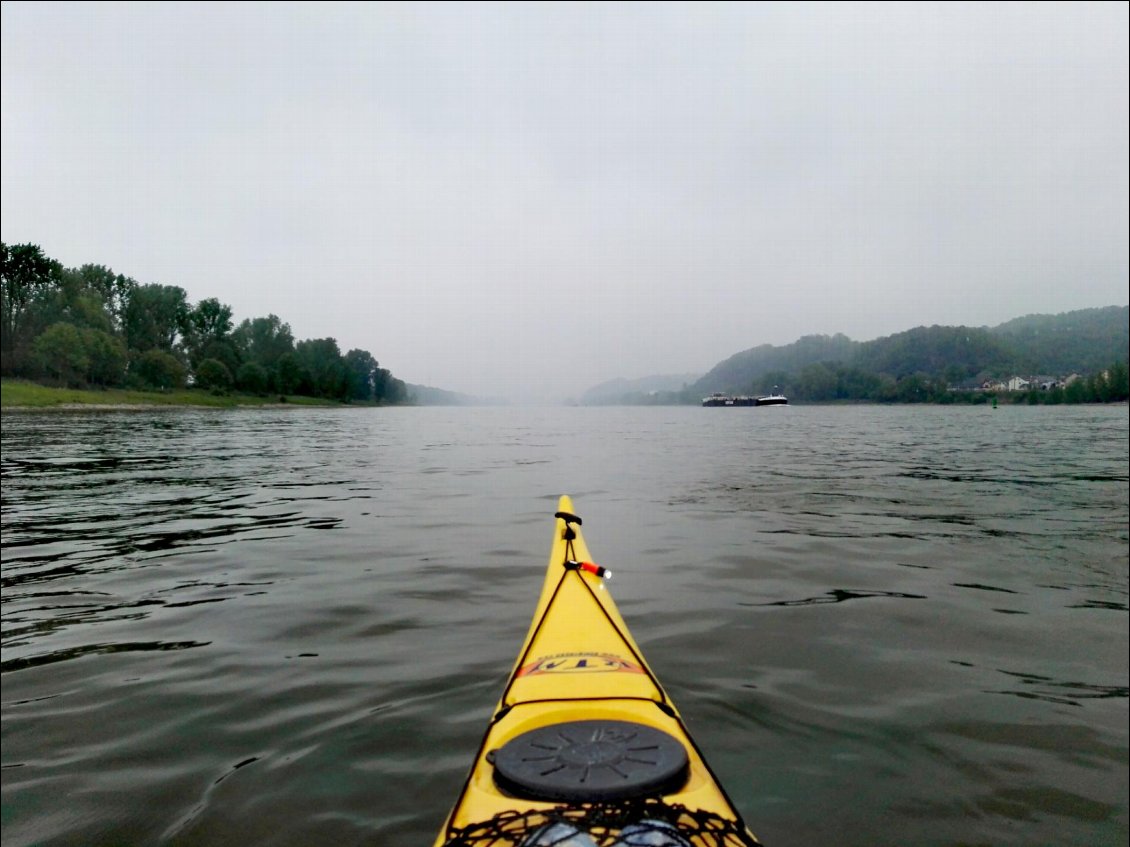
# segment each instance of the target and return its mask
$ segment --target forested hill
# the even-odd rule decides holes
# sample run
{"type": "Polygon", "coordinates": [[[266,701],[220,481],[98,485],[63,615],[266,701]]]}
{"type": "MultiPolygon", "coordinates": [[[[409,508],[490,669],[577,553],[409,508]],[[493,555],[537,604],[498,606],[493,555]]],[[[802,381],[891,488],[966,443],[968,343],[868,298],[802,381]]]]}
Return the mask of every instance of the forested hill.
{"type": "Polygon", "coordinates": [[[335,338],[295,340],[289,326],[274,314],[246,319],[235,326],[231,307],[212,297],[190,304],[185,291],[177,286],[141,283],[100,265],[89,264],[68,270],[34,244],[0,245],[2,312],[0,335],[2,374],[73,387],[127,387],[168,390],[188,384],[222,394],[232,389],[262,396],[296,394],[346,401],[393,403],[408,400],[405,384],[380,365],[368,350],[356,349],[341,353],[335,338]]]}
{"type": "Polygon", "coordinates": [[[808,365],[819,362],[849,362],[861,345],[840,333],[834,336],[816,335],[806,336],[791,344],[778,347],[766,344],[737,353],[714,367],[691,387],[692,396],[699,397],[718,391],[737,394],[749,393],[750,387],[766,381],[765,377],[774,377],[769,382],[770,388],[808,365]]]}
{"type": "Polygon", "coordinates": [[[992,332],[1006,342],[1022,362],[1039,363],[1037,370],[1045,373],[1092,372],[1108,367],[1113,361],[1126,359],[1130,338],[1128,331],[1128,307],[1110,307],[1074,311],[1059,315],[1031,315],[1015,319],[995,327],[992,332]]]}
{"type": "Polygon", "coordinates": [[[1007,379],[1012,376],[1092,374],[1126,361],[1130,337],[1130,307],[1113,306],[1052,315],[1032,315],[989,328],[935,326],[918,328],[866,342],[855,342],[843,335],[803,337],[793,344],[777,347],[762,344],[721,361],[686,392],[685,403],[717,391],[739,394],[763,394],[777,385],[797,396],[813,399],[870,398],[891,394],[902,380],[916,380],[917,389],[926,384],[954,386],[976,380],[1007,379]]]}
{"type": "MultiPolygon", "coordinates": [[[[920,327],[866,342],[857,342],[842,334],[806,336],[787,346],[762,345],[739,352],[716,365],[699,380],[679,390],[652,391],[646,395],[625,390],[614,398],[610,389],[628,383],[612,382],[589,390],[582,402],[642,404],[696,403],[713,392],[742,395],[767,394],[777,386],[792,399],[820,401],[843,399],[890,401],[953,400],[955,391],[1017,376],[1062,380],[1074,374],[1087,378],[1065,396],[1071,403],[1097,399],[1122,399],[1130,337],[1130,307],[1113,306],[1075,311],[1057,315],[1030,315],[993,327],[936,326],[920,327]]],[[[1047,400],[1058,402],[1054,393],[1047,400]]]]}

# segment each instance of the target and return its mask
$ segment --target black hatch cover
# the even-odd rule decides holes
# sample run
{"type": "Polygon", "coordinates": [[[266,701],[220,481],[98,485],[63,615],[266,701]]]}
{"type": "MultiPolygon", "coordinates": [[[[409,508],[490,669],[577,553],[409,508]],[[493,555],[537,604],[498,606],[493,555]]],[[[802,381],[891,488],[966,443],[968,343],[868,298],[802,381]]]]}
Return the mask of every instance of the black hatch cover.
{"type": "Polygon", "coordinates": [[[611,720],[588,720],[555,724],[532,730],[514,738],[492,754],[495,782],[504,791],[524,799],[571,802],[610,801],[665,794],[679,790],[686,782],[690,765],[684,745],[671,735],[643,724],[611,720]]]}

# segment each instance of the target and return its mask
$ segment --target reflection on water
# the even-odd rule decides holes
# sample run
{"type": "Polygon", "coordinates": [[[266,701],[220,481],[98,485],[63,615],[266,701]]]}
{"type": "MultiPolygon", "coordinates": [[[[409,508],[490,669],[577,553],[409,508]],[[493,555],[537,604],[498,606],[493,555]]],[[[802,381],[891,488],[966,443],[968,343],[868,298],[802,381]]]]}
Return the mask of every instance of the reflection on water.
{"type": "Polygon", "coordinates": [[[791,600],[782,600],[759,604],[740,604],[744,605],[797,606],[845,602],[851,600],[880,597],[911,599],[926,599],[924,595],[919,595],[885,591],[854,591],[839,589],[835,589],[822,596],[791,600]]]}
{"type": "Polygon", "coordinates": [[[1014,678],[1023,686],[1028,688],[1002,690],[988,693],[1000,693],[1075,706],[1079,706],[1081,700],[1113,698],[1124,699],[1130,695],[1130,690],[1126,685],[1114,686],[1089,684],[1077,681],[1058,681],[1051,677],[1035,674],[1000,670],[1001,673],[1014,678]]]}
{"type": "Polygon", "coordinates": [[[0,663],[0,668],[3,672],[16,671],[90,655],[118,653],[136,651],[161,651],[189,649],[195,647],[207,646],[208,642],[188,642],[148,642],[142,643],[122,642],[107,644],[91,644],[60,651],[7,660],[0,663]]]}
{"type": "Polygon", "coordinates": [[[573,494],[595,555],[618,574],[613,590],[631,627],[738,806],[768,844],[1114,844],[1127,842],[1128,432],[1126,408],[918,409],[796,407],[705,415],[698,409],[453,409],[184,411],[4,415],[2,619],[4,844],[181,843],[429,843],[459,786],[533,611],[558,494],[573,494]]]}

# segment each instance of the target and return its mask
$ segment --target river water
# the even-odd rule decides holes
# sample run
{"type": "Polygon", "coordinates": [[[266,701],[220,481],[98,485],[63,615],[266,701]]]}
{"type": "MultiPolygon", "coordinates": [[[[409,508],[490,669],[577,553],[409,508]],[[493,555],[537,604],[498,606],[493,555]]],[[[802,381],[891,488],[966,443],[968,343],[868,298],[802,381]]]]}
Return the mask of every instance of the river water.
{"type": "Polygon", "coordinates": [[[1126,407],[800,407],[759,409],[652,408],[175,410],[4,415],[2,444],[2,821],[4,845],[239,844],[429,845],[461,783],[525,632],[543,576],[558,494],[571,493],[593,555],[616,573],[610,587],[645,654],[751,828],[769,845],[1126,845],[1128,838],[1128,415],[1126,407]]]}

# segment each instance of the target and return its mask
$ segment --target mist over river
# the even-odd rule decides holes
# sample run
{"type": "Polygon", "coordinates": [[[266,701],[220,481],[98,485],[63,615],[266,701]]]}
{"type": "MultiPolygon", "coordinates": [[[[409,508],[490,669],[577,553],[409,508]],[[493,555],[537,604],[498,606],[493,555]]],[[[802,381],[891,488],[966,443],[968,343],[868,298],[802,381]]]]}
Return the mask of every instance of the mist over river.
{"type": "Polygon", "coordinates": [[[4,845],[429,845],[455,797],[527,628],[542,581],[558,495],[572,494],[594,557],[615,572],[610,588],[642,649],[749,826],[768,845],[1125,845],[1130,837],[1128,755],[1128,409],[1121,407],[798,406],[778,408],[419,408],[100,411],[4,414],[2,425],[2,822],[4,845]]]}

